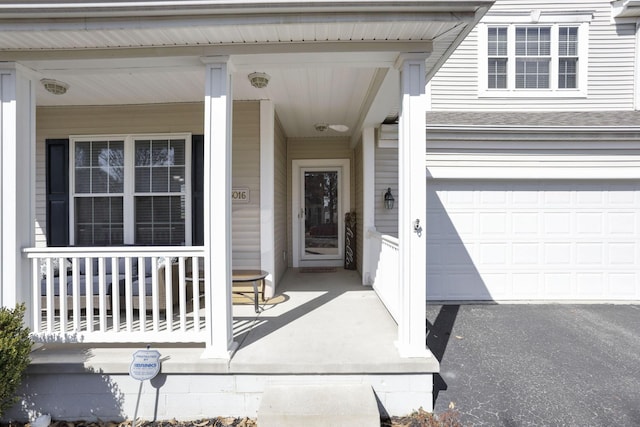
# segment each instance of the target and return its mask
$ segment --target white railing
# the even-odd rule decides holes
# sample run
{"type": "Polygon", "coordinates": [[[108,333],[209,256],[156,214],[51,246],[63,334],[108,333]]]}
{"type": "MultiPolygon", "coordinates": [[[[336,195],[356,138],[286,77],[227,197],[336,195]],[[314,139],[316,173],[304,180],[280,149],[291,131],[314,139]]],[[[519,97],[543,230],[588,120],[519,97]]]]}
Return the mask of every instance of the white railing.
{"type": "Polygon", "coordinates": [[[31,248],[23,250],[32,263],[31,293],[32,297],[32,336],[36,342],[85,342],[89,343],[132,342],[206,342],[207,310],[202,310],[205,290],[202,270],[204,249],[200,247],[70,247],[66,248],[31,248]]]}
{"type": "Polygon", "coordinates": [[[373,229],[368,230],[370,246],[370,278],[371,284],[381,300],[393,318],[397,321],[398,317],[399,295],[399,285],[398,281],[399,265],[399,242],[397,238],[388,235],[384,235],[373,229]]]}

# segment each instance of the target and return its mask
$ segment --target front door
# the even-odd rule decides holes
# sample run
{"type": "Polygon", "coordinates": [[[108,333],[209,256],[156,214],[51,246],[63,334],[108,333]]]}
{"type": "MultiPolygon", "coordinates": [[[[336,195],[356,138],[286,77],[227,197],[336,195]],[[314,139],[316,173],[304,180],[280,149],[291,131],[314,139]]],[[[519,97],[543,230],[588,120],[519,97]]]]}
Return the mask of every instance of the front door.
{"type": "Polygon", "coordinates": [[[344,254],[344,214],[348,211],[349,201],[348,188],[349,159],[336,160],[294,161],[294,188],[293,236],[294,240],[294,266],[316,266],[320,265],[333,266],[342,265],[344,254]]]}

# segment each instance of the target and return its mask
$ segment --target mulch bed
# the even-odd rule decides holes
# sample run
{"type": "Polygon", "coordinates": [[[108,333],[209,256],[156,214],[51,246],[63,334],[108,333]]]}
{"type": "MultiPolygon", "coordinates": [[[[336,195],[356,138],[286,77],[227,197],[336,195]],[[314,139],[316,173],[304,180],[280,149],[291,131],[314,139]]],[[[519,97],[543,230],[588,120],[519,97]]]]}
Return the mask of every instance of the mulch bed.
{"type": "MultiPolygon", "coordinates": [[[[446,412],[439,417],[434,417],[425,411],[420,410],[410,415],[403,417],[393,417],[381,420],[381,427],[459,427],[462,425],[458,421],[457,413],[450,411],[446,412]]],[[[179,421],[175,420],[149,421],[139,421],[135,427],[258,427],[256,420],[251,418],[218,417],[194,421],[179,421]]],[[[48,427],[131,427],[131,421],[116,422],[108,421],[98,421],[94,422],[78,421],[55,421],[54,419],[48,427]]],[[[0,423],[0,427],[31,427],[30,423],[0,423]]]]}

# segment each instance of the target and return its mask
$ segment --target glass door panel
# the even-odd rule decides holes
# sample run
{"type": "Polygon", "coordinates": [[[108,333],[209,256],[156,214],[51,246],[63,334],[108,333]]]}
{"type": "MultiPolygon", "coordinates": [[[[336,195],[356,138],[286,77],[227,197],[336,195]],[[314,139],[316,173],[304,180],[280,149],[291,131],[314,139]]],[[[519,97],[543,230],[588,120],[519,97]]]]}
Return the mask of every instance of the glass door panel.
{"type": "Polygon", "coordinates": [[[339,170],[303,170],[304,179],[302,208],[304,213],[303,253],[301,258],[308,259],[327,259],[341,257],[339,237],[340,223],[339,170]]]}

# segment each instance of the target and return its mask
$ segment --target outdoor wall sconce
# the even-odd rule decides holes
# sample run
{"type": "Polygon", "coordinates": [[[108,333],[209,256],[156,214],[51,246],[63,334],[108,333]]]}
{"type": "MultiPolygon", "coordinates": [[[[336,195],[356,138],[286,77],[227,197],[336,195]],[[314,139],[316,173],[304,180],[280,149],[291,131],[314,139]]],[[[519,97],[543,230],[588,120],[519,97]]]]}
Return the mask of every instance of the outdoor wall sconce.
{"type": "Polygon", "coordinates": [[[384,195],[384,205],[386,209],[393,209],[395,200],[391,192],[390,186],[384,195]]]}

